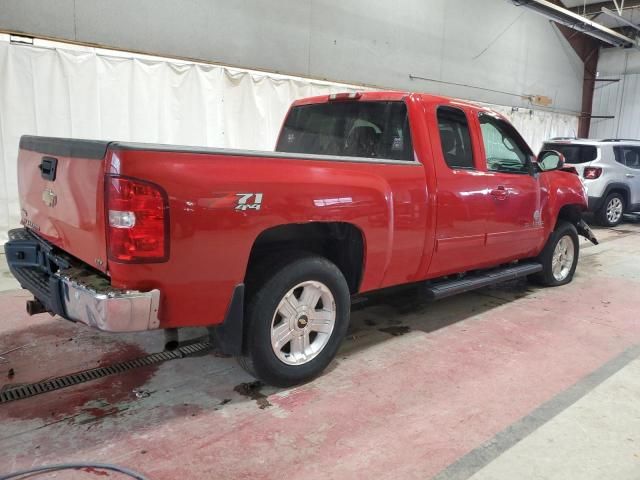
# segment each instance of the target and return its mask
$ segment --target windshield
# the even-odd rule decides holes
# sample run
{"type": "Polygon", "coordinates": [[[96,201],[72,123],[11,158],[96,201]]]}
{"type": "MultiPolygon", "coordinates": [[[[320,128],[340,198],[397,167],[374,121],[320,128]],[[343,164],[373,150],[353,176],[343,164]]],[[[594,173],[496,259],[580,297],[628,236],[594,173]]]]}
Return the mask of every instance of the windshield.
{"type": "Polygon", "coordinates": [[[413,154],[406,105],[400,101],[379,101],[373,102],[347,101],[340,102],[305,105],[292,108],[284,126],[275,151],[284,152],[388,159],[413,161],[413,154]]]}
{"type": "Polygon", "coordinates": [[[597,156],[597,149],[595,146],[587,145],[581,145],[557,143],[545,143],[542,148],[542,150],[554,150],[565,156],[565,163],[572,164],[579,164],[593,161],[597,156]]]}

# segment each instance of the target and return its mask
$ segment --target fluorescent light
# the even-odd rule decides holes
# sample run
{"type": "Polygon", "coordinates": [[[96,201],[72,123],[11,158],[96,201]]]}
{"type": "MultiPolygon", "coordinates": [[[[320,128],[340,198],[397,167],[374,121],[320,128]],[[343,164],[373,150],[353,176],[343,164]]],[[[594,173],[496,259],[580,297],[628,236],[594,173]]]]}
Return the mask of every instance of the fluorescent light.
{"type": "Polygon", "coordinates": [[[556,22],[583,33],[590,36],[597,38],[611,45],[620,47],[639,46],[636,41],[613,30],[564,8],[558,6],[546,0],[511,0],[516,6],[524,6],[556,22]]]}

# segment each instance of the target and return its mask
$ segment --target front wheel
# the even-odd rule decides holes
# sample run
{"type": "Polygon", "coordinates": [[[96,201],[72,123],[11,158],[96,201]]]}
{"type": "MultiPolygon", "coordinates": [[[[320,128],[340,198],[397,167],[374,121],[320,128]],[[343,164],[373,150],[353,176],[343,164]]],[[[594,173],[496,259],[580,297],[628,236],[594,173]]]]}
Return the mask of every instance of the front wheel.
{"type": "Polygon", "coordinates": [[[550,236],[543,250],[537,259],[543,265],[543,270],[532,278],[538,282],[547,286],[557,286],[564,285],[572,281],[576,268],[579,256],[579,241],[577,231],[574,225],[568,222],[560,221],[550,236]]]}
{"type": "Polygon", "coordinates": [[[350,314],[350,295],[347,283],[341,272],[333,263],[322,257],[308,256],[291,261],[272,272],[263,272],[264,276],[249,302],[246,312],[245,352],[238,362],[251,374],[269,385],[284,387],[308,381],[322,372],[334,357],[347,330],[350,314]]]}

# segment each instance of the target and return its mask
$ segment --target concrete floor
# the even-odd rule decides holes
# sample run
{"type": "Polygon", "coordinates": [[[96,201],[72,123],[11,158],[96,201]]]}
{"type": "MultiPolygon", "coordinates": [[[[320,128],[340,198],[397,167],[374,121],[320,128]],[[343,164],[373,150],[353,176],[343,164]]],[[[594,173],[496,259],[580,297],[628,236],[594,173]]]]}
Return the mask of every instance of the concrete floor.
{"type": "MultiPolygon", "coordinates": [[[[640,327],[636,298],[640,291],[640,225],[627,223],[614,230],[598,230],[601,246],[585,245],[574,283],[561,288],[541,289],[521,281],[488,288],[432,304],[424,304],[410,291],[379,297],[354,313],[351,331],[335,362],[322,377],[306,385],[289,389],[260,388],[249,390],[241,385],[252,380],[230,359],[208,354],[143,368],[0,406],[0,474],[29,466],[75,460],[112,462],[142,471],[153,479],[197,478],[236,479],[242,478],[379,479],[639,479],[640,475],[640,327]]],[[[162,348],[161,333],[108,335],[46,315],[27,317],[24,310],[25,291],[0,291],[0,352],[24,345],[0,361],[0,385],[25,383],[136,357],[162,348]]],[[[87,478],[103,472],[74,472],[46,478],[87,478]]],[[[189,334],[195,338],[204,332],[196,329],[189,334]]]]}

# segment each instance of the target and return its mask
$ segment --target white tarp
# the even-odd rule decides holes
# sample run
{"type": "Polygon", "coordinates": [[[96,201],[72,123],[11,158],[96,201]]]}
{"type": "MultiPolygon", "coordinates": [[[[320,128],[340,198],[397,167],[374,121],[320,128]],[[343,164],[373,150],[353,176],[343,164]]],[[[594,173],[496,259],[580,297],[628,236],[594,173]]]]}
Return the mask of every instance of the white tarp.
{"type": "Polygon", "coordinates": [[[576,137],[578,128],[578,116],[563,114],[548,111],[532,110],[520,108],[516,110],[512,110],[512,108],[492,105],[491,108],[506,116],[524,138],[534,151],[537,154],[545,140],[556,137],[576,137]]]}
{"type": "MultiPolygon", "coordinates": [[[[337,92],[363,90],[359,87],[218,66],[127,54],[106,55],[90,48],[71,50],[54,47],[45,48],[11,44],[0,40],[0,242],[6,241],[6,230],[19,224],[19,215],[16,176],[16,162],[19,139],[22,134],[255,149],[272,150],[285,113],[291,102],[298,98],[337,92]]],[[[575,135],[578,120],[573,116],[526,110],[513,113],[509,107],[497,108],[511,118],[535,150],[546,137],[575,135]]]]}
{"type": "Polygon", "coordinates": [[[18,225],[19,219],[16,179],[16,161],[20,136],[24,134],[52,136],[270,150],[274,148],[275,141],[287,109],[294,99],[316,95],[356,90],[346,86],[202,64],[106,56],[88,52],[14,45],[0,41],[0,241],[5,241],[7,228],[18,225]]]}

